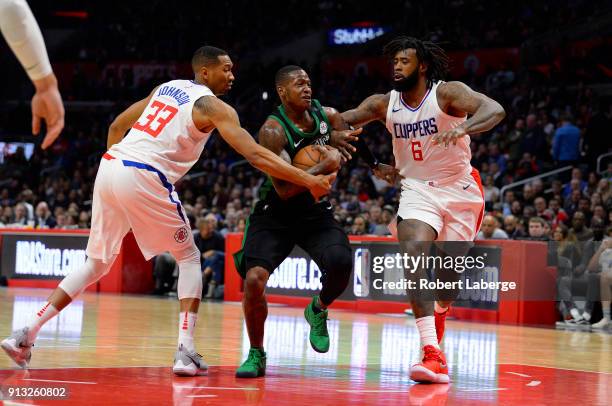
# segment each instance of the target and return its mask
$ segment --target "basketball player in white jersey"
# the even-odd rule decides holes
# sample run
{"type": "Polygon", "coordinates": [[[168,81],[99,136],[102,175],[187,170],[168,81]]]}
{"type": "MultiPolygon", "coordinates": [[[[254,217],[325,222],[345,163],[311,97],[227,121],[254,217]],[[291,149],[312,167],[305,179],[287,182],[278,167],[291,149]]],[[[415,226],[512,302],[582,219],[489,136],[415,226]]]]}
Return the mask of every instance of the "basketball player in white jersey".
{"type": "Polygon", "coordinates": [[[192,376],[207,368],[201,356],[194,351],[193,334],[202,291],[200,254],[195,244],[187,218],[173,185],[196,163],[212,131],[216,128],[224,139],[256,167],[271,175],[307,187],[316,198],[327,193],[335,175],[325,176],[314,176],[292,166],[272,152],[258,145],[250,135],[241,127],[235,110],[215,96],[228,92],[234,79],[231,60],[226,51],[208,46],[197,49],[192,60],[195,80],[175,80],[159,85],[147,98],[135,103],[117,117],[110,127],[108,138],[108,150],[101,161],[95,182],[92,210],[92,225],[87,248],[87,260],[83,267],[65,277],[49,298],[47,304],[34,315],[28,325],[3,341],[0,345],[19,366],[27,367],[31,357],[31,348],[42,325],[58,313],[88,286],[97,281],[108,272],[120,250],[123,237],[131,229],[146,260],[166,251],[171,253],[179,265],[178,294],[180,304],[178,349],[175,356],[174,374],[192,376]]]}
{"type": "MultiPolygon", "coordinates": [[[[402,252],[413,256],[427,253],[431,241],[473,241],[479,229],[484,209],[484,199],[478,171],[471,167],[470,134],[476,134],[490,130],[504,118],[505,112],[501,105],[481,93],[477,93],[461,82],[443,82],[448,66],[448,57],[438,45],[409,37],[399,37],[385,46],[384,53],[393,63],[393,90],[386,94],[378,94],[368,97],[357,108],[342,113],[344,120],[352,126],[359,127],[376,120],[383,122],[391,135],[397,170],[402,179],[396,231],[402,252]]],[[[424,355],[422,363],[412,366],[410,378],[419,382],[447,383],[449,379],[445,358],[439,346],[444,330],[444,322],[451,300],[434,300],[426,291],[409,291],[410,302],[414,312],[424,355]]],[[[420,269],[408,276],[415,281],[427,278],[426,269],[420,269]]],[[[395,180],[396,172],[389,171],[385,176],[390,182],[395,180]]]]}

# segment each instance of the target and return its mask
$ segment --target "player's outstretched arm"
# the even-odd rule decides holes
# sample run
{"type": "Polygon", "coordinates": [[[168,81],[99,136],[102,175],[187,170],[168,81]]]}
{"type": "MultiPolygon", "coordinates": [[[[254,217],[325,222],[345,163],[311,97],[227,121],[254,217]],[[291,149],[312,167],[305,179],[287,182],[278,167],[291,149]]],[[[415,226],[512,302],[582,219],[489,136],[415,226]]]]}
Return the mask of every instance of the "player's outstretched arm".
{"type": "Polygon", "coordinates": [[[388,103],[389,103],[390,93],[386,94],[376,94],[368,97],[356,108],[343,112],[341,115],[345,122],[354,127],[361,127],[373,121],[379,121],[386,122],[386,114],[388,103]]]}
{"type": "Polygon", "coordinates": [[[292,183],[304,186],[317,198],[329,192],[334,176],[330,175],[322,175],[314,176],[291,165],[269,150],[257,144],[248,132],[241,127],[238,116],[234,109],[214,96],[205,96],[196,101],[194,108],[194,122],[198,128],[202,128],[207,123],[211,123],[219,132],[228,144],[247,159],[253,166],[274,177],[286,180],[292,183]]]}
{"type": "Polygon", "coordinates": [[[505,116],[505,111],[499,103],[483,94],[474,91],[466,85],[461,82],[453,81],[438,86],[437,91],[437,98],[441,109],[447,113],[454,116],[462,116],[466,114],[472,116],[459,126],[451,130],[434,135],[433,142],[436,144],[443,144],[447,147],[451,142],[456,146],[457,139],[468,134],[478,134],[489,130],[495,127],[505,116]]]}
{"type": "MultiPolygon", "coordinates": [[[[287,144],[287,140],[282,127],[276,120],[267,120],[263,125],[259,132],[259,141],[260,145],[266,148],[287,162],[291,164],[291,159],[285,148],[287,144]]],[[[319,151],[323,154],[319,163],[305,171],[313,175],[329,174],[338,170],[340,166],[341,156],[338,150],[333,149],[329,150],[323,147],[319,147],[319,151]]],[[[305,191],[304,187],[273,177],[271,178],[275,189],[280,198],[285,200],[300,193],[305,191]]]]}
{"type": "Polygon", "coordinates": [[[149,102],[151,98],[157,89],[157,86],[147,98],[141,100],[133,104],[116,117],[109,127],[107,138],[107,149],[109,149],[115,144],[121,141],[127,132],[136,122],[142,114],[149,102]]]}
{"type": "Polygon", "coordinates": [[[57,80],[52,70],[41,31],[26,1],[22,0],[0,0],[0,29],[7,42],[23,67],[34,85],[36,92],[31,101],[32,121],[32,133],[38,135],[40,131],[41,121],[44,120],[46,125],[46,135],[41,145],[42,150],[48,148],[60,134],[64,126],[65,111],[58,87],[57,80]]]}
{"type": "Polygon", "coordinates": [[[351,131],[349,124],[345,121],[343,116],[337,110],[330,107],[325,107],[325,111],[332,126],[331,145],[339,149],[348,160],[352,158],[351,152],[358,152],[359,156],[366,162],[375,175],[375,176],[392,184],[394,184],[399,174],[398,170],[392,166],[386,164],[380,163],[362,138],[355,136],[362,132],[362,128],[351,131]]]}

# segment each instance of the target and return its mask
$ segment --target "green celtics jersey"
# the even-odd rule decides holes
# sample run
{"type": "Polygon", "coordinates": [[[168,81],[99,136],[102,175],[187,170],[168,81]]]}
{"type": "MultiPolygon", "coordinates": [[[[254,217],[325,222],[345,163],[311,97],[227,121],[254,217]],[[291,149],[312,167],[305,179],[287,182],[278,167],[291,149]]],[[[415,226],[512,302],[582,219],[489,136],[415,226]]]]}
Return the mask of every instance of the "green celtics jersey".
{"type": "MultiPolygon", "coordinates": [[[[314,121],[314,126],[312,132],[305,132],[299,129],[288,117],[282,104],[267,117],[280,123],[284,130],[287,141],[286,151],[292,160],[299,150],[309,145],[328,145],[330,141],[331,126],[327,117],[321,105],[318,100],[313,99],[309,112],[314,121]]],[[[269,201],[276,200],[280,200],[269,177],[260,188],[259,195],[260,200],[265,200],[269,201]]]]}

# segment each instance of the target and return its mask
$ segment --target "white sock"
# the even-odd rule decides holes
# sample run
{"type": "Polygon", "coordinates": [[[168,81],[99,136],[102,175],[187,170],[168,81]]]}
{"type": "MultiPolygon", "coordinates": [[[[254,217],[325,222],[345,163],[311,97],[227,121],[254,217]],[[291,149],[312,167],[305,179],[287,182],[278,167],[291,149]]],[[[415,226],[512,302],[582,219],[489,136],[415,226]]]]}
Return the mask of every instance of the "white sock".
{"type": "Polygon", "coordinates": [[[186,350],[191,351],[195,351],[194,342],[194,331],[197,318],[197,314],[195,313],[185,311],[179,314],[179,334],[178,343],[179,347],[182,344],[186,350]]]}
{"type": "Polygon", "coordinates": [[[416,325],[420,335],[421,347],[423,347],[427,345],[431,345],[440,350],[440,348],[437,341],[437,337],[435,327],[435,321],[434,316],[427,316],[416,319],[416,325]]]}
{"type": "Polygon", "coordinates": [[[434,311],[439,314],[444,313],[448,310],[448,307],[441,307],[437,301],[436,301],[434,305],[434,311]]]}
{"type": "Polygon", "coordinates": [[[45,323],[58,314],[60,312],[49,302],[39,310],[33,317],[28,326],[29,329],[28,334],[28,341],[32,343],[34,342],[36,338],[39,331],[45,323]]]}

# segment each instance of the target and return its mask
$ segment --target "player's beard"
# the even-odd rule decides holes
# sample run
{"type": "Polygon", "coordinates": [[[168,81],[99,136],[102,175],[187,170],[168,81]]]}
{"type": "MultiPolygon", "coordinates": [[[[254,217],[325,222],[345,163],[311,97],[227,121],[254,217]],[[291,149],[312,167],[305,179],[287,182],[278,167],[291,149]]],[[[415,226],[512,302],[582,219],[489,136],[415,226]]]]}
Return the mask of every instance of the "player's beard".
{"type": "Polygon", "coordinates": [[[419,76],[418,67],[416,67],[410,75],[398,81],[393,79],[393,89],[399,92],[406,92],[414,89],[418,82],[419,76]]]}

